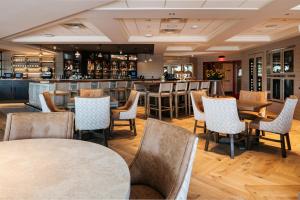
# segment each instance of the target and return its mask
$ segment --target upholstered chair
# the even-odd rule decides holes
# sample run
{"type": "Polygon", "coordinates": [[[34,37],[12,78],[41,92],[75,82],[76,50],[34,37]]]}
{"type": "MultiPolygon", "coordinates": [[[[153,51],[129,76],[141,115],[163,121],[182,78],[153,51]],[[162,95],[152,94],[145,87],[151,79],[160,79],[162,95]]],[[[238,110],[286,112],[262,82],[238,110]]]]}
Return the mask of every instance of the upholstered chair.
{"type": "Polygon", "coordinates": [[[234,158],[234,135],[241,133],[245,133],[246,129],[246,123],[241,121],[240,120],[238,115],[236,99],[234,98],[216,98],[206,97],[202,96],[202,99],[204,108],[207,131],[205,148],[206,152],[208,149],[209,141],[211,133],[218,133],[225,134],[229,135],[230,139],[230,154],[231,158],[234,158]]]}
{"type": "Polygon", "coordinates": [[[134,83],[133,88],[135,90],[139,92],[140,96],[141,97],[142,97],[144,101],[144,106],[145,112],[144,114],[146,118],[147,116],[147,94],[148,96],[147,88],[142,84],[134,83]]]}
{"type": "Polygon", "coordinates": [[[131,182],[131,188],[130,199],[187,199],[187,197],[194,158],[196,153],[198,138],[186,129],[158,120],[148,118],[145,125],[144,134],[140,147],[133,161],[130,166],[131,182]]]}
{"type": "MultiPolygon", "coordinates": [[[[263,91],[248,91],[242,90],[240,91],[239,100],[241,101],[245,101],[262,102],[266,102],[267,100],[267,92],[263,91]]],[[[255,111],[239,111],[239,115],[241,119],[246,119],[253,120],[257,118],[258,117],[266,117],[266,107],[264,107],[259,110],[255,111]]]]}
{"type": "Polygon", "coordinates": [[[202,128],[204,129],[204,133],[206,133],[205,115],[204,113],[202,101],[202,96],[207,96],[207,91],[205,90],[200,90],[198,91],[192,91],[191,93],[191,97],[193,109],[194,117],[195,120],[194,131],[193,133],[196,134],[196,129],[198,128],[202,128]],[[200,121],[204,123],[204,125],[202,126],[200,126],[197,124],[199,120],[200,121]]]}
{"type": "Polygon", "coordinates": [[[78,133],[78,138],[81,139],[81,136],[82,132],[86,131],[93,132],[97,132],[102,129],[102,133],[104,136],[105,144],[107,147],[107,141],[105,129],[106,131],[109,127],[110,123],[110,98],[108,95],[107,97],[93,98],[75,97],[75,126],[76,130],[78,133]]]}
{"type": "Polygon", "coordinates": [[[165,111],[169,111],[170,113],[170,117],[172,120],[173,116],[172,97],[173,83],[160,83],[158,92],[149,92],[147,102],[147,107],[148,111],[147,112],[147,116],[149,116],[151,110],[155,110],[158,111],[160,121],[162,118],[162,112],[165,111]],[[162,106],[162,98],[169,98],[169,106],[162,106]],[[158,106],[150,104],[150,99],[153,98],[158,101],[158,106]]]}
{"type": "Polygon", "coordinates": [[[179,108],[184,108],[185,110],[185,114],[187,114],[187,96],[187,91],[188,83],[186,82],[177,82],[175,86],[175,89],[173,93],[174,99],[175,111],[175,115],[177,119],[178,117],[179,108]],[[184,98],[184,104],[181,106],[179,102],[180,100],[179,98],[183,96],[184,98]]]}
{"type": "Polygon", "coordinates": [[[58,108],[54,103],[51,96],[49,92],[45,92],[41,94],[39,94],[39,98],[41,106],[42,112],[65,112],[66,110],[58,108]]]}
{"type": "MultiPolygon", "coordinates": [[[[249,132],[251,138],[252,129],[268,132],[280,135],[280,140],[268,139],[270,138],[263,137],[261,138],[281,143],[282,155],[282,157],[286,157],[285,138],[287,144],[288,150],[291,150],[291,146],[290,142],[289,133],[291,129],[294,112],[298,101],[298,99],[296,96],[292,96],[286,99],[286,100],[283,108],[279,115],[274,119],[264,118],[258,118],[250,123],[249,128],[250,126],[250,130],[249,132]]],[[[250,144],[250,142],[247,143],[250,144]]]]}
{"type": "Polygon", "coordinates": [[[191,109],[192,105],[191,100],[191,92],[199,90],[200,83],[198,81],[196,82],[190,82],[188,88],[188,110],[190,116],[191,114],[191,109]]]}
{"type": "Polygon", "coordinates": [[[80,97],[102,97],[104,94],[104,90],[102,89],[80,89],[80,97]]]}
{"type": "Polygon", "coordinates": [[[114,110],[112,110],[111,125],[111,132],[113,132],[114,125],[115,126],[128,126],[125,124],[115,124],[115,121],[129,121],[130,130],[133,131],[133,134],[136,135],[136,124],[135,120],[137,111],[137,107],[140,93],[135,90],[132,90],[128,99],[124,106],[118,108],[114,110]]]}
{"type": "Polygon", "coordinates": [[[47,138],[54,138],[71,139],[73,138],[74,116],[73,112],[58,112],[54,113],[30,112],[24,113],[8,113],[7,118],[6,127],[3,141],[24,139],[47,138]]]}

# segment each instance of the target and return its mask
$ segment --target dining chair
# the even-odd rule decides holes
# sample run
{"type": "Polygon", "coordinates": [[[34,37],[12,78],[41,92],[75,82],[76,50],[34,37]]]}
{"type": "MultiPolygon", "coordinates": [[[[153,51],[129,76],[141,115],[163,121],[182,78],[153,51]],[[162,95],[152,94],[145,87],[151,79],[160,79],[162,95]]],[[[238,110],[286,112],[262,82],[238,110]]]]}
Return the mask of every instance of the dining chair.
{"type": "Polygon", "coordinates": [[[53,113],[31,112],[24,113],[9,113],[7,116],[6,127],[3,141],[26,139],[45,138],[54,138],[71,139],[73,138],[74,116],[73,112],[59,112],[53,113]]]}
{"type": "MultiPolygon", "coordinates": [[[[263,102],[267,102],[267,92],[265,91],[250,91],[242,90],[240,91],[239,100],[242,101],[246,101],[263,102]]],[[[246,119],[253,120],[257,118],[258,117],[266,117],[266,107],[264,107],[257,111],[239,111],[239,115],[241,119],[246,119]]]]}
{"type": "Polygon", "coordinates": [[[147,100],[147,107],[148,111],[147,112],[147,116],[149,116],[151,110],[155,110],[158,111],[160,121],[162,118],[162,112],[165,111],[169,111],[170,113],[170,117],[172,120],[173,116],[172,97],[173,83],[160,83],[158,92],[149,92],[147,100]],[[169,106],[162,106],[162,98],[169,98],[169,106]],[[158,102],[158,105],[159,106],[150,104],[150,100],[151,98],[155,98],[158,102]]]}
{"type": "Polygon", "coordinates": [[[235,98],[214,98],[202,96],[202,99],[204,108],[205,116],[207,131],[206,138],[205,151],[209,150],[208,149],[211,133],[219,134],[220,133],[229,135],[230,139],[230,156],[233,160],[234,156],[234,136],[240,133],[246,132],[247,131],[245,122],[240,121],[237,109],[237,104],[235,98]]]}
{"type": "Polygon", "coordinates": [[[200,90],[198,91],[191,91],[191,97],[193,109],[194,116],[195,122],[194,129],[193,133],[196,134],[196,129],[198,128],[202,128],[204,129],[204,133],[206,133],[206,129],[205,116],[203,108],[202,100],[202,96],[207,96],[207,91],[205,90],[200,90]],[[199,120],[200,121],[204,123],[204,125],[202,126],[200,126],[197,124],[199,120]]]}
{"type": "Polygon", "coordinates": [[[104,90],[102,89],[80,89],[80,97],[102,97],[104,94],[104,90]]]}
{"type": "Polygon", "coordinates": [[[198,81],[196,82],[191,82],[189,83],[188,92],[188,111],[190,116],[191,114],[191,110],[192,106],[191,99],[191,93],[192,91],[196,91],[200,89],[199,88],[200,83],[198,81]]]}
{"type": "Polygon", "coordinates": [[[190,179],[198,142],[198,138],[185,129],[159,120],[148,118],[145,125],[144,134],[138,151],[133,161],[130,165],[131,185],[130,199],[187,199],[187,195],[189,188],[190,179]]]}
{"type": "Polygon", "coordinates": [[[140,92],[136,91],[137,90],[132,90],[128,99],[124,106],[120,107],[116,109],[112,110],[111,125],[111,132],[113,132],[114,125],[115,126],[130,126],[130,130],[133,131],[133,134],[136,135],[136,124],[135,120],[137,112],[137,108],[140,92]],[[115,124],[115,121],[126,121],[128,120],[129,121],[129,125],[123,124],[115,124]]]}
{"type": "MultiPolygon", "coordinates": [[[[145,111],[144,114],[146,118],[147,116],[147,98],[148,94],[147,89],[143,84],[134,83],[133,88],[135,90],[139,92],[140,97],[142,97],[144,102],[144,107],[145,111]]],[[[141,98],[138,99],[141,100],[141,98]]]]}
{"type": "MultiPolygon", "coordinates": [[[[263,139],[270,140],[276,142],[281,142],[282,157],[286,158],[285,138],[287,144],[288,150],[291,150],[291,147],[289,133],[291,129],[294,112],[298,101],[298,98],[295,96],[290,96],[290,97],[286,99],[284,106],[282,110],[278,116],[275,119],[263,118],[264,117],[258,118],[250,123],[249,128],[250,128],[249,133],[249,137],[252,137],[251,133],[253,129],[272,133],[280,135],[280,140],[270,139],[272,138],[260,137],[263,139]]],[[[250,147],[250,144],[251,138],[248,141],[248,147],[250,147]]]]}
{"type": "Polygon", "coordinates": [[[188,83],[186,82],[177,82],[175,86],[175,92],[174,90],[173,94],[175,101],[174,99],[175,111],[175,115],[177,119],[178,117],[179,108],[184,108],[185,110],[185,114],[187,114],[187,91],[188,83]],[[184,104],[182,105],[180,105],[180,97],[184,96],[184,104]]]}
{"type": "Polygon", "coordinates": [[[81,137],[82,133],[86,131],[93,132],[97,132],[102,129],[102,133],[104,136],[104,141],[106,146],[108,146],[107,141],[106,134],[105,130],[109,128],[110,122],[110,97],[108,96],[106,97],[95,98],[75,97],[75,128],[78,134],[78,138],[81,139],[81,137]]]}
{"type": "Polygon", "coordinates": [[[64,112],[67,110],[59,108],[58,108],[53,101],[51,96],[49,92],[44,92],[41,94],[39,94],[39,98],[42,111],[43,112],[64,112]]]}

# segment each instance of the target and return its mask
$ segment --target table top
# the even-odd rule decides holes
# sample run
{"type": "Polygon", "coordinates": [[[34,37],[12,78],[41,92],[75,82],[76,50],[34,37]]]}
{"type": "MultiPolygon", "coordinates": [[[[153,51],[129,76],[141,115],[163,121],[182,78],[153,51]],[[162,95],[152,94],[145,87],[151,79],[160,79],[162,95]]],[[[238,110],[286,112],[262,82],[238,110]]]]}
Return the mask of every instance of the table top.
{"type": "Polygon", "coordinates": [[[96,144],[77,140],[57,139],[31,139],[27,140],[20,140],[1,142],[0,147],[0,199],[128,199],[130,192],[130,174],[126,163],[117,153],[103,146],[96,144]]]}
{"type": "Polygon", "coordinates": [[[269,101],[264,102],[250,101],[243,101],[237,100],[237,106],[239,110],[246,111],[258,111],[262,108],[269,106],[273,103],[269,101]]]}

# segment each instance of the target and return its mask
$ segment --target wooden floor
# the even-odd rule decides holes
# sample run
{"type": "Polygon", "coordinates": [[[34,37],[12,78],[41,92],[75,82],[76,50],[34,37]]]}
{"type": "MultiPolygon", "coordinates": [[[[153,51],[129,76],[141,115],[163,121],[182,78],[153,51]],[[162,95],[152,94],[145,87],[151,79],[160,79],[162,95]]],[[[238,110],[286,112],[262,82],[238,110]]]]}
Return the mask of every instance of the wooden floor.
{"type": "MultiPolygon", "coordinates": [[[[300,191],[300,121],[294,120],[291,135],[292,151],[288,152],[286,160],[281,157],[280,144],[267,141],[261,141],[260,145],[255,147],[250,151],[239,150],[238,146],[235,148],[237,156],[233,160],[228,156],[229,150],[229,146],[225,144],[216,144],[211,141],[208,153],[204,151],[204,137],[201,129],[198,130],[199,138],[198,148],[194,164],[189,193],[188,195],[189,199],[284,199],[298,199],[300,191]]],[[[132,161],[139,145],[143,132],[145,119],[143,119],[143,108],[139,108],[137,123],[137,131],[138,135],[135,137],[131,136],[127,131],[116,131],[113,139],[109,141],[109,147],[117,152],[125,159],[128,164],[132,161]]],[[[194,121],[192,117],[183,117],[179,119],[174,119],[170,122],[177,125],[192,131],[193,129],[194,121]]],[[[266,136],[274,136],[270,134],[266,134],[266,136]]],[[[3,124],[3,117],[0,125],[3,124]]],[[[123,127],[117,127],[119,130],[123,127]]]]}

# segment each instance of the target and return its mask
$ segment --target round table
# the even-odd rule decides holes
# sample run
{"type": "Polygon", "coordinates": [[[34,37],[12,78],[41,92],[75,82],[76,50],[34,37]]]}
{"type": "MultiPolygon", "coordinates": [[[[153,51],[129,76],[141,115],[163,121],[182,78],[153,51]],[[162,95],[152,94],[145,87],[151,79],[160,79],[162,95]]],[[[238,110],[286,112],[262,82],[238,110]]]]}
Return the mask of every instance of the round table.
{"type": "Polygon", "coordinates": [[[124,160],[115,152],[107,148],[97,144],[77,140],[57,139],[29,139],[27,140],[20,140],[1,142],[0,145],[0,199],[128,199],[130,192],[130,176],[128,167],[124,160]]]}

